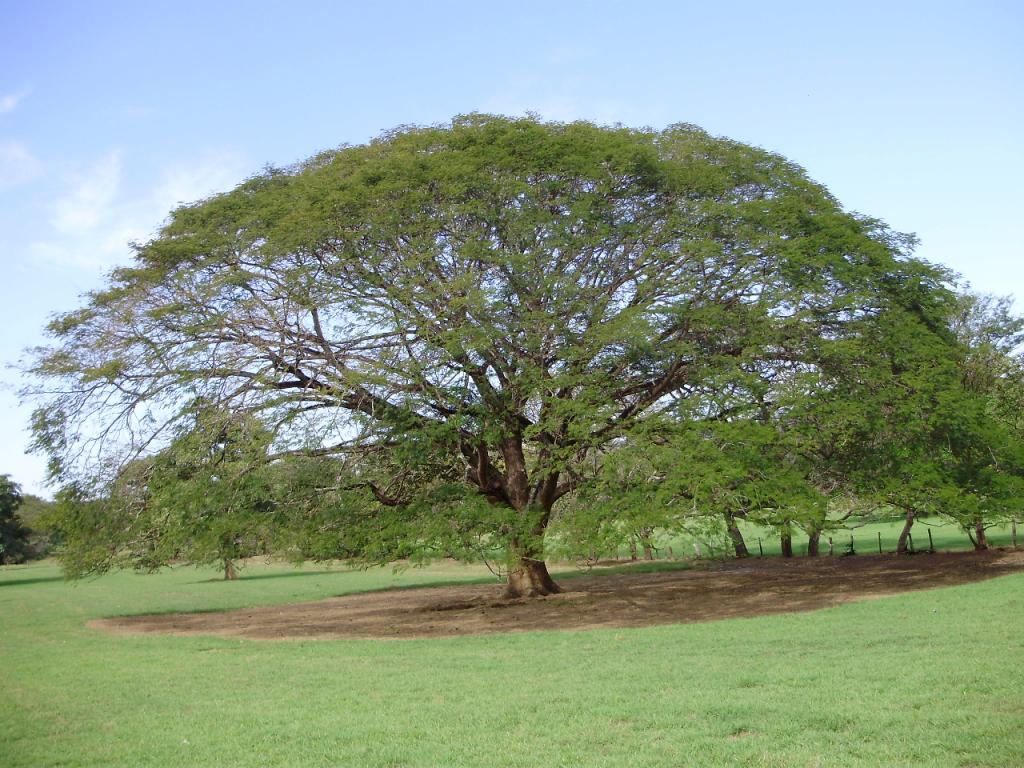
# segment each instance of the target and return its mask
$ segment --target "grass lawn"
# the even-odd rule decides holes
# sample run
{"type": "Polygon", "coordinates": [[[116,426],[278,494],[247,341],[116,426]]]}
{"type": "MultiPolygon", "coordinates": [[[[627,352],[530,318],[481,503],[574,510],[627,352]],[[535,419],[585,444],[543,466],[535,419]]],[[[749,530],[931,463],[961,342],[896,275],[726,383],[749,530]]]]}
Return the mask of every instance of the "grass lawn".
{"type": "Polygon", "coordinates": [[[621,766],[1022,766],[1024,757],[1024,573],[965,586],[851,604],[816,612],[698,624],[576,633],[554,632],[406,641],[243,641],[212,637],[115,636],[83,626],[92,617],[158,611],[207,610],[290,602],[388,586],[487,578],[484,570],[447,565],[401,573],[251,565],[237,582],[218,582],[213,572],[183,568],[147,576],[123,572],[75,584],[64,583],[55,564],[0,568],[0,654],[4,695],[0,696],[0,766],[621,766]]]}

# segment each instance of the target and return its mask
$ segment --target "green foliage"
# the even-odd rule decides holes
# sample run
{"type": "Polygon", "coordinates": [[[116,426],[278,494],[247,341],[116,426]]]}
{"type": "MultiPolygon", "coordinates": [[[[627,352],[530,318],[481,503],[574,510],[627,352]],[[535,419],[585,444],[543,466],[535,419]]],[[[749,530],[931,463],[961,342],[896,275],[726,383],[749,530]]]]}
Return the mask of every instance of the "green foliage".
{"type": "Polygon", "coordinates": [[[24,494],[22,504],[19,510],[18,515],[29,530],[29,544],[33,559],[43,558],[51,555],[60,542],[58,534],[52,527],[51,523],[54,511],[54,502],[32,494],[24,494]]]}
{"type": "Polygon", "coordinates": [[[632,536],[657,529],[669,536],[681,534],[713,543],[725,549],[725,520],[743,518],[755,522],[788,526],[822,519],[826,500],[810,480],[809,470],[787,435],[781,434],[775,426],[751,420],[690,422],[670,420],[653,432],[638,432],[605,454],[597,477],[580,490],[571,509],[565,511],[555,520],[555,529],[563,538],[580,544],[577,554],[590,550],[615,551],[632,536]]]}
{"type": "MultiPolygon", "coordinates": [[[[598,540],[663,524],[700,526],[683,508],[775,515],[784,526],[820,518],[821,495],[857,475],[863,486],[870,477],[855,446],[893,446],[871,461],[877,468],[899,465],[898,451],[914,453],[914,422],[928,398],[942,391],[954,340],[946,321],[952,301],[943,272],[908,258],[913,242],[875,220],[848,214],[826,190],[778,155],[678,124],[657,132],[470,114],[443,126],[399,128],[369,144],[323,153],[291,169],[265,171],[227,193],[175,211],[166,227],[79,310],[51,322],[52,346],[40,352],[34,367],[43,404],[34,423],[37,448],[49,455],[52,476],[87,499],[111,498],[137,535],[123,542],[136,562],[162,562],[186,547],[170,533],[175,526],[206,542],[229,539],[243,522],[225,509],[251,509],[280,472],[296,500],[283,515],[297,525],[295,550],[367,559],[505,550],[511,558],[538,558],[552,516],[576,536],[590,526],[598,540]],[[170,476],[153,454],[177,434],[169,455],[191,451],[180,436],[210,437],[190,422],[196,398],[213,410],[253,421],[268,433],[262,450],[233,456],[229,483],[205,463],[178,495],[148,476],[170,476]],[[578,491],[597,506],[573,503],[574,523],[555,506],[578,491]],[[231,522],[192,527],[214,507],[231,522]],[[643,489],[648,469],[658,475],[657,488],[643,489]],[[814,415],[827,415],[824,440],[814,415]],[[160,514],[134,515],[131,503],[160,514]]],[[[247,552],[259,538],[264,515],[255,515],[247,552]]]]}
{"type": "Polygon", "coordinates": [[[964,349],[958,368],[961,387],[969,399],[969,405],[960,404],[943,457],[947,474],[952,478],[953,491],[946,490],[948,498],[943,511],[970,533],[977,533],[976,545],[983,549],[984,528],[1017,516],[1024,502],[1024,435],[1018,427],[1019,415],[1015,410],[1022,380],[1022,362],[1019,351],[1024,335],[1024,319],[1012,314],[1010,299],[965,293],[960,298],[952,327],[964,349]]]}
{"type": "Polygon", "coordinates": [[[806,436],[820,484],[854,492],[862,501],[894,506],[918,514],[942,513],[968,526],[1002,521],[1021,504],[1021,444],[998,414],[998,392],[1010,390],[1015,362],[1009,352],[1019,344],[1022,321],[1010,315],[1007,303],[967,294],[955,296],[923,288],[920,280],[891,285],[893,304],[889,311],[865,324],[859,338],[831,347],[823,363],[829,385],[816,392],[813,402],[791,426],[806,436]]]}
{"type": "Polygon", "coordinates": [[[278,519],[270,469],[259,460],[265,455],[270,438],[257,422],[196,403],[192,404],[189,425],[164,449],[151,457],[137,459],[124,467],[107,495],[94,499],[71,487],[61,492],[51,524],[59,531],[65,544],[60,553],[68,575],[77,576],[123,566],[152,570],[179,560],[198,564],[221,563],[227,576],[233,575],[235,561],[269,551],[278,519]]]}
{"type": "Polygon", "coordinates": [[[20,487],[10,479],[9,475],[0,475],[0,564],[20,563],[28,558],[32,551],[29,540],[30,532],[18,514],[19,507],[24,503],[20,487]]]}

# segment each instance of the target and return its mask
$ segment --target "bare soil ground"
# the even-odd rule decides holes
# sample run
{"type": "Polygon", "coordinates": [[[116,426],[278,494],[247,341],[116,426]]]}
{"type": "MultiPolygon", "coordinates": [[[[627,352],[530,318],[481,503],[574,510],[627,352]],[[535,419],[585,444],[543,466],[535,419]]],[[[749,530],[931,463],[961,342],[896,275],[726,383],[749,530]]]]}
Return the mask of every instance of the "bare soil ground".
{"type": "Polygon", "coordinates": [[[209,613],[184,613],[107,618],[90,622],[90,626],[126,633],[213,634],[257,639],[418,638],[532,631],[635,627],[813,610],[862,599],[966,583],[1024,570],[1024,552],[994,550],[980,553],[945,553],[898,557],[894,555],[843,557],[745,559],[716,564],[708,568],[651,573],[601,574],[600,570],[560,581],[565,592],[545,598],[504,599],[499,585],[476,585],[402,589],[349,595],[314,602],[209,613]]]}

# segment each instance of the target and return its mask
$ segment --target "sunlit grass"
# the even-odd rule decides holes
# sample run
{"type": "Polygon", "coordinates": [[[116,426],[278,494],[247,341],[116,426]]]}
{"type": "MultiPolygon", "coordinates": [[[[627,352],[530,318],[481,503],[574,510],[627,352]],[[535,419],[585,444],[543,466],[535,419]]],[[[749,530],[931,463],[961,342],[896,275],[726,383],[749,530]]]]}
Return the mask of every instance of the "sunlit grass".
{"type": "Polygon", "coordinates": [[[818,612],[698,624],[576,633],[555,632],[417,641],[255,641],[209,637],[116,636],[84,627],[88,619],[104,615],[176,610],[206,610],[297,601],[368,589],[491,577],[481,568],[447,564],[395,574],[389,568],[360,572],[254,564],[235,582],[218,581],[214,572],[182,568],[147,576],[123,573],[68,585],[53,564],[0,569],[0,644],[5,690],[0,702],[0,766],[677,766],[740,765],[763,766],[1007,766],[1024,765],[1022,670],[1024,659],[1024,575],[842,606],[818,612]]]}

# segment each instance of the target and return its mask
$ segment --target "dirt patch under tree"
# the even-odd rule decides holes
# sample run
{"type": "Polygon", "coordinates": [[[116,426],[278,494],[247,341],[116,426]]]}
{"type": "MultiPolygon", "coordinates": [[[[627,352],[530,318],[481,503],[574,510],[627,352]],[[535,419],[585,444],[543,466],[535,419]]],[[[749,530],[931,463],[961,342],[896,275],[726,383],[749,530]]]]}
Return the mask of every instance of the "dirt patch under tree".
{"type": "Polygon", "coordinates": [[[256,639],[419,638],[530,631],[636,627],[813,610],[861,599],[966,583],[1024,570],[1024,552],[994,550],[988,552],[781,559],[777,558],[736,560],[697,569],[649,573],[603,574],[599,571],[561,580],[562,593],[543,598],[503,599],[499,585],[469,585],[377,591],[296,604],[260,607],[213,613],[181,613],[96,619],[88,625],[122,633],[212,634],[256,639]]]}

